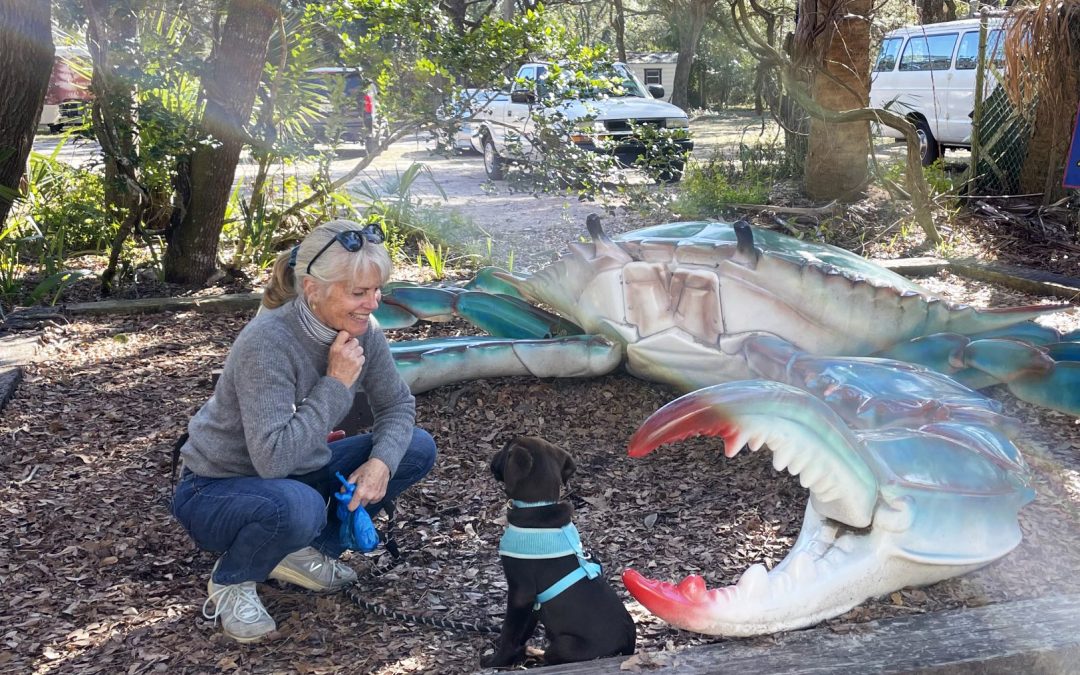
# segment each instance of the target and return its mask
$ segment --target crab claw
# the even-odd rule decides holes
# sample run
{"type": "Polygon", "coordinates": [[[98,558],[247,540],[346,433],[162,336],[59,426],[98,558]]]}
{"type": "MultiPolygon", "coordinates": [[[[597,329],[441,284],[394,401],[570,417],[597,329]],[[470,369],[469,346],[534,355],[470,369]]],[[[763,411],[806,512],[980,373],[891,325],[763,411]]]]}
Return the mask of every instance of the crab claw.
{"type": "MultiPolygon", "coordinates": [[[[863,556],[848,557],[838,548],[827,559],[820,553],[833,549],[838,528],[826,516],[855,528],[869,527],[878,495],[877,480],[865,461],[863,444],[830,408],[806,392],[781,383],[759,380],[716,385],[686,395],[657,410],[636,432],[629,443],[630,456],[641,457],[662,444],[700,435],[719,436],[724,440],[726,456],[733,457],[745,446],[755,451],[767,445],[773,453],[773,467],[799,476],[801,484],[812,492],[800,543],[817,554],[794,550],[771,574],[760,564],[748,568],[736,586],[708,589],[701,577],[690,575],[677,585],[648,579],[630,569],[622,575],[628,591],[653,614],[680,628],[708,634],[747,636],[803,626],[840,613],[862,600],[845,585],[850,577],[866,578],[867,568],[834,575],[828,566],[868,567],[863,556]]],[[[850,549],[851,539],[844,539],[844,548],[850,549]]]]}
{"type": "Polygon", "coordinates": [[[747,381],[708,387],[675,400],[652,415],[630,440],[630,455],[643,456],[659,445],[697,435],[722,436],[729,458],[746,446],[754,451],[766,446],[772,451],[774,468],[796,475],[811,494],[798,539],[787,556],[771,570],[757,563],[746,570],[735,585],[708,590],[702,578],[693,574],[677,584],[651,580],[630,569],[622,575],[631,594],[655,615],[678,627],[712,635],[749,636],[805,627],[843,613],[866,599],[912,585],[928,584],[975,569],[1005,554],[1020,542],[1017,511],[1034,496],[1024,479],[1027,469],[1006,435],[992,426],[972,427],[950,422],[933,422],[914,428],[890,428],[857,432],[848,428],[838,414],[811,394],[779,382],[747,381]]]}
{"type": "Polygon", "coordinates": [[[745,446],[756,452],[766,444],[773,453],[773,467],[799,476],[801,484],[809,490],[818,513],[860,529],[870,524],[877,495],[877,481],[867,464],[862,442],[854,435],[840,417],[819,400],[806,392],[785,384],[762,380],[750,380],[712,386],[692,392],[666,405],[651,415],[629,441],[629,454],[633,457],[644,456],[660,445],[700,435],[723,437],[726,457],[733,457],[745,446]]]}

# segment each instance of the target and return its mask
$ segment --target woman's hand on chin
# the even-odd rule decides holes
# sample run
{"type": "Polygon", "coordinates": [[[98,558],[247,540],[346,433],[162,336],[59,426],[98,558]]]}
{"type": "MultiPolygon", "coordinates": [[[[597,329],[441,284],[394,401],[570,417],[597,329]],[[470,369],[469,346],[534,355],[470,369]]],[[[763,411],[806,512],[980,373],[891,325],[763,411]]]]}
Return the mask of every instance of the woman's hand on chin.
{"type": "Polygon", "coordinates": [[[347,387],[351,387],[359,377],[365,360],[364,352],[357,339],[353,337],[346,331],[339,331],[330,348],[328,358],[327,375],[339,380],[347,387]]]}

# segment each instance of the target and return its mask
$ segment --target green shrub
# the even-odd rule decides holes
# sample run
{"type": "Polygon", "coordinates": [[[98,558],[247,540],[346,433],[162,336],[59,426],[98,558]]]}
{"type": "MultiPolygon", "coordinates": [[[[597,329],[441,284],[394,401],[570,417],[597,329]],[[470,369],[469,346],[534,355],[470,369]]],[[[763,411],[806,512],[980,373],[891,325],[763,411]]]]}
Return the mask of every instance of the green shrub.
{"type": "Polygon", "coordinates": [[[768,200],[771,182],[768,178],[763,178],[756,172],[737,174],[730,165],[713,158],[703,163],[691,162],[687,167],[681,186],[681,192],[672,205],[672,210],[681,217],[716,217],[731,204],[763,204],[768,200]]]}
{"type": "Polygon", "coordinates": [[[78,251],[100,252],[106,250],[115,233],[115,224],[105,211],[104,179],[98,173],[69,166],[50,156],[31,153],[28,170],[28,193],[16,216],[24,218],[26,236],[36,241],[37,254],[45,268],[78,251]]]}

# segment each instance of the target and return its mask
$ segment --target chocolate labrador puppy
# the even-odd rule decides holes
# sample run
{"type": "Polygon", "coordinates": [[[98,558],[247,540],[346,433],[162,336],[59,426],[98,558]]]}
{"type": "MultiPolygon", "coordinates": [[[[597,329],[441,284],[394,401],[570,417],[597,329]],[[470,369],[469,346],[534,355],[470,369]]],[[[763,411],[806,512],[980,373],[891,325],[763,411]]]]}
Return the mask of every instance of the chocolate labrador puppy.
{"type": "Polygon", "coordinates": [[[491,460],[490,467],[496,479],[502,482],[513,504],[508,513],[509,525],[500,543],[500,555],[508,585],[507,609],[495,654],[481,660],[483,667],[509,666],[525,658],[525,646],[539,622],[543,623],[549,643],[544,656],[548,665],[634,653],[636,636],[635,624],[617,595],[600,573],[600,568],[583,553],[576,529],[572,523],[573,507],[568,503],[559,501],[561,489],[576,468],[573,460],[566,451],[539,438],[520,436],[509,441],[491,460]]]}

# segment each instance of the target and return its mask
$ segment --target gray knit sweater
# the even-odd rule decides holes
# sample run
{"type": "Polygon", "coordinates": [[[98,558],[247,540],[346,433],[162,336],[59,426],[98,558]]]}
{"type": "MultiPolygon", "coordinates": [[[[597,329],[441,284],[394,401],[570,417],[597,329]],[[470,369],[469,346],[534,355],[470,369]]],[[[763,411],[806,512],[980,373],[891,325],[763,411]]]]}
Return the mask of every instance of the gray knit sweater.
{"type": "Polygon", "coordinates": [[[302,327],[294,301],[273,310],[260,312],[240,333],[228,354],[213,395],[188,423],[189,439],[181,451],[185,467],[202,477],[256,476],[274,478],[307,473],[325,466],[332,456],[325,438],[349,411],[356,392],[362,389],[368,396],[374,419],[372,456],[383,461],[394,473],[411,440],[415,419],[415,400],[395,367],[385,335],[374,323],[359,339],[366,358],[360,376],[352,388],[347,388],[338,380],[326,375],[329,347],[316,341],[302,327]]]}

